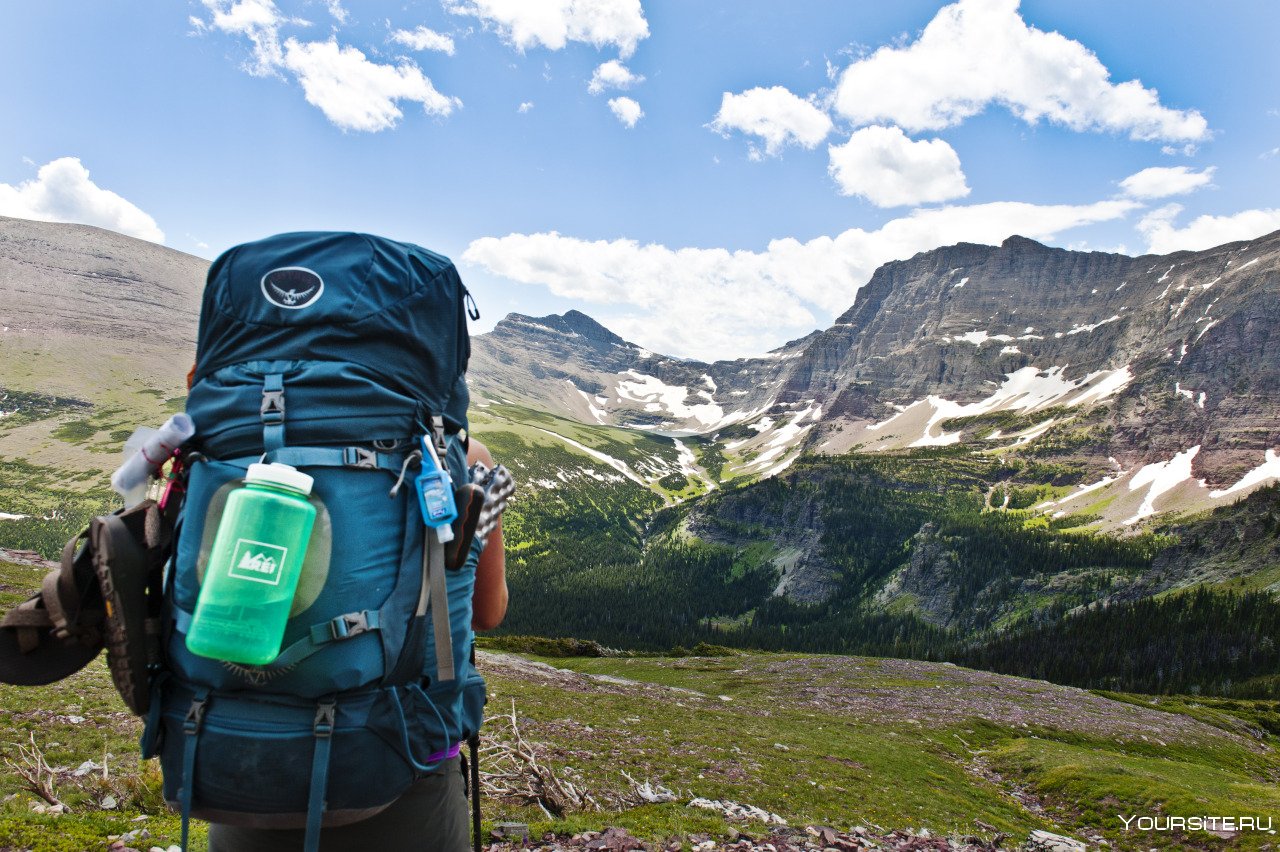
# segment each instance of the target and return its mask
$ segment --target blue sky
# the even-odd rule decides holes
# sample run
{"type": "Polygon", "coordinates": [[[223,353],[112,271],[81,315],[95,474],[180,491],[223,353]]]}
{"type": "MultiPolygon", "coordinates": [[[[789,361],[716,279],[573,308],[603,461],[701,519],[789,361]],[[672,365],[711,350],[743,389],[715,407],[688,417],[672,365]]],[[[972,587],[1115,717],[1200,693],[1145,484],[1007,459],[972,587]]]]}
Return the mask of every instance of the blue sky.
{"type": "Polygon", "coordinates": [[[832,322],[880,263],[962,240],[995,243],[1016,232],[1057,246],[1138,254],[1200,248],[1280,230],[1280,59],[1274,45],[1280,5],[1260,0],[1215,4],[1161,0],[1017,0],[782,2],[687,0],[203,0],[9,4],[1,32],[0,215],[98,224],[208,258],[238,242],[285,230],[354,229],[415,241],[454,257],[482,308],[481,332],[510,311],[539,315],[578,307],[644,347],[684,357],[752,356],[832,322]]]}

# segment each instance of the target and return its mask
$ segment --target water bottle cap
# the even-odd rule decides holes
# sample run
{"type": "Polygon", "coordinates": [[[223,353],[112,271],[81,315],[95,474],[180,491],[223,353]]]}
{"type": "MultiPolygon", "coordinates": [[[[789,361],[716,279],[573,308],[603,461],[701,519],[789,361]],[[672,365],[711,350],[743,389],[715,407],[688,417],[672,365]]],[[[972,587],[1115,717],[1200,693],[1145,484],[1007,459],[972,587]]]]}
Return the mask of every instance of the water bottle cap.
{"type": "Polygon", "coordinates": [[[305,495],[309,495],[313,485],[313,477],[299,471],[292,466],[276,462],[271,463],[256,463],[249,465],[245,480],[247,482],[259,482],[279,485],[299,491],[305,495]]]}

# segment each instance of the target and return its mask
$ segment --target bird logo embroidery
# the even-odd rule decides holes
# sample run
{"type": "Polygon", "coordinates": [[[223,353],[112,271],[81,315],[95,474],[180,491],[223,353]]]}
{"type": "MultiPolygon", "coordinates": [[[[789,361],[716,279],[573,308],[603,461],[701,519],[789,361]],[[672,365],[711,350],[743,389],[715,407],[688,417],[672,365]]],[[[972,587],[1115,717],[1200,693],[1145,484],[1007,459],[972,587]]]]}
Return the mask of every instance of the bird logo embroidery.
{"type": "Polygon", "coordinates": [[[301,267],[283,267],[270,270],[261,280],[262,293],[267,300],[278,307],[294,310],[305,308],[316,302],[323,291],[324,285],[320,276],[312,270],[301,267]]]}

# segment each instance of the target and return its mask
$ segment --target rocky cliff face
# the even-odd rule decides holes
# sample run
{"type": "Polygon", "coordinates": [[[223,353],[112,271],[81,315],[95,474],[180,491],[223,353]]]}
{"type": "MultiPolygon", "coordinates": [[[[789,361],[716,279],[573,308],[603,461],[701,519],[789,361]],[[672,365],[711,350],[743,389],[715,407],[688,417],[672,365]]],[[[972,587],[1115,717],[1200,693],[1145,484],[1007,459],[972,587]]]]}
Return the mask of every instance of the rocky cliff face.
{"type": "MultiPolygon", "coordinates": [[[[981,449],[1021,448],[1035,441],[1054,459],[1069,463],[1106,487],[1108,523],[1128,525],[1167,508],[1207,507],[1280,475],[1280,460],[1266,454],[1280,443],[1280,233],[1204,251],[1140,257],[1054,249],[1015,235],[996,247],[960,243],[882,266],[835,324],[761,358],[703,364],[655,355],[622,340],[579,313],[535,319],[513,315],[477,340],[471,381],[481,394],[537,401],[589,423],[622,425],[680,435],[713,436],[726,459],[725,476],[770,476],[786,468],[802,452],[876,451],[971,442],[981,449]],[[989,429],[990,416],[1004,411],[1023,418],[1016,428],[989,429]]],[[[1080,511],[1078,502],[1056,511],[1080,511]]]]}
{"type": "Polygon", "coordinates": [[[1280,364],[1280,234],[1254,241],[1161,257],[1069,252],[1013,236],[998,248],[959,244],[881,267],[848,311],[806,351],[787,380],[783,398],[821,398],[828,418],[880,421],[932,395],[968,407],[988,400],[1014,376],[1029,378],[987,410],[1072,403],[1071,397],[1054,391],[1110,385],[1088,401],[1112,405],[1112,438],[1096,455],[1116,458],[1123,468],[1159,459],[1199,446],[1194,468],[1212,486],[1229,485],[1261,462],[1263,451],[1280,443],[1280,423],[1275,401],[1280,364]]]}

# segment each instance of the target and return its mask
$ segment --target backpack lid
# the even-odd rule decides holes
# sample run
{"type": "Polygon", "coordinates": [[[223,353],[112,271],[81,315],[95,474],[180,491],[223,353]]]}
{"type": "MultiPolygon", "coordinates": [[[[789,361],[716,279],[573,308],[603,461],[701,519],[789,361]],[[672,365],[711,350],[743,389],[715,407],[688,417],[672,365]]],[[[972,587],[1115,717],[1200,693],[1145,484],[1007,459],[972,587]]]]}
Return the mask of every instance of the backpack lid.
{"type": "Polygon", "coordinates": [[[302,232],[282,234],[230,248],[210,266],[202,303],[194,383],[225,366],[260,359],[354,362],[378,374],[392,388],[419,401],[429,413],[445,415],[458,427],[466,427],[467,394],[464,376],[470,350],[465,301],[469,295],[450,259],[416,245],[365,234],[342,232],[302,232]]]}

